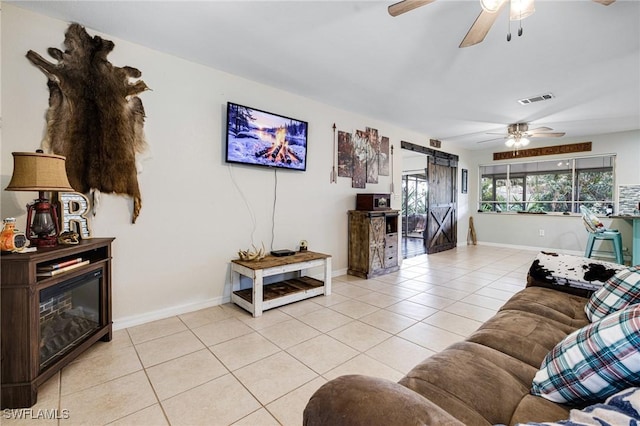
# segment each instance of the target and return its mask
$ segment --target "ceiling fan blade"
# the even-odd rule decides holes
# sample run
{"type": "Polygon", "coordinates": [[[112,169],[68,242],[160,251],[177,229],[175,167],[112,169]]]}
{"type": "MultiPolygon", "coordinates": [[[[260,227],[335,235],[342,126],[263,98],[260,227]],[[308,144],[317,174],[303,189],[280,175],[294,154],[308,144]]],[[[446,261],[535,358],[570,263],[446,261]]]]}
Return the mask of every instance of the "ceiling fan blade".
{"type": "Polygon", "coordinates": [[[495,13],[489,13],[484,10],[480,13],[459,46],[461,48],[471,46],[479,43],[483,41],[504,6],[506,1],[503,0],[495,13]]]}
{"type": "Polygon", "coordinates": [[[506,136],[499,138],[495,138],[482,141],[475,142],[478,144],[481,144],[498,140],[506,138],[506,136]]]}
{"type": "Polygon", "coordinates": [[[540,127],[533,129],[529,130],[529,132],[534,132],[532,133],[538,132],[551,131],[554,129],[547,127],[540,127]]]}
{"type": "Polygon", "coordinates": [[[565,132],[554,132],[550,133],[533,133],[527,134],[527,137],[535,137],[533,138],[540,137],[561,137],[565,135],[565,132]]]}
{"type": "Polygon", "coordinates": [[[391,5],[388,8],[388,13],[394,17],[399,15],[410,11],[414,9],[433,2],[434,0],[404,0],[391,5]]]}
{"type": "Polygon", "coordinates": [[[607,6],[616,1],[614,0],[593,0],[594,2],[607,6]]]}

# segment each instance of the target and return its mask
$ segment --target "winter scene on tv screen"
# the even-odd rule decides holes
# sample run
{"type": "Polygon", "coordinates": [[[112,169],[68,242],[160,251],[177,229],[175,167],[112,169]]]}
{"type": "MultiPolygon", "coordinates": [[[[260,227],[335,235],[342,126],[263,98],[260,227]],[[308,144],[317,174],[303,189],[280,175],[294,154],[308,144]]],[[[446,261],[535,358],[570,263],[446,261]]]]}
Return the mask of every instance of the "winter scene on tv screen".
{"type": "Polygon", "coordinates": [[[307,123],[305,122],[277,115],[235,104],[229,103],[227,111],[227,161],[231,162],[293,169],[298,170],[306,170],[307,128],[307,123]]]}

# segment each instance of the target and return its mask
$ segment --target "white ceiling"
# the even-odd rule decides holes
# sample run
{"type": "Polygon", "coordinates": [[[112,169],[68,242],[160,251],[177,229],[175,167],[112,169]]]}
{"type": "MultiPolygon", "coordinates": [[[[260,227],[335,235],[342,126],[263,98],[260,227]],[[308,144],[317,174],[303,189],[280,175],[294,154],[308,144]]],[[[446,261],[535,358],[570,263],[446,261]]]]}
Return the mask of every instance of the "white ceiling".
{"type": "Polygon", "coordinates": [[[467,149],[485,149],[501,145],[504,141],[477,143],[497,137],[486,132],[502,132],[510,122],[531,122],[530,128],[548,126],[571,137],[586,137],[605,133],[640,129],[640,1],[622,0],[606,6],[588,0],[536,1],[536,13],[522,22],[524,35],[517,37],[517,22],[511,24],[512,41],[506,42],[508,23],[505,9],[482,44],[462,49],[457,47],[480,11],[479,1],[440,0],[395,18],[386,13],[391,1],[298,1],[18,1],[18,6],[70,22],[78,22],[88,28],[292,92],[334,106],[385,121],[467,149]],[[516,100],[550,92],[556,96],[552,100],[522,106],[516,100]]]}

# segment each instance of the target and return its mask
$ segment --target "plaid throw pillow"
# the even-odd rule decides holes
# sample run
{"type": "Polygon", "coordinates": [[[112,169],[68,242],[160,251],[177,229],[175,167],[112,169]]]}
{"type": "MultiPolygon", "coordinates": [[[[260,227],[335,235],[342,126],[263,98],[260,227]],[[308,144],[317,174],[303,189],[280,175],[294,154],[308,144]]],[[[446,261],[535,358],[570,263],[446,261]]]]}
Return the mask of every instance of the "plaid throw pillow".
{"type": "Polygon", "coordinates": [[[636,265],[622,270],[618,272],[603,285],[603,287],[594,292],[585,306],[585,312],[590,322],[597,321],[610,314],[633,304],[640,303],[640,265],[636,265]]]}
{"type": "Polygon", "coordinates": [[[640,385],[640,305],[634,305],[573,332],[554,347],[544,359],[540,369],[534,378],[531,393],[558,403],[571,403],[600,401],[620,390],[630,387],[640,385]]]}

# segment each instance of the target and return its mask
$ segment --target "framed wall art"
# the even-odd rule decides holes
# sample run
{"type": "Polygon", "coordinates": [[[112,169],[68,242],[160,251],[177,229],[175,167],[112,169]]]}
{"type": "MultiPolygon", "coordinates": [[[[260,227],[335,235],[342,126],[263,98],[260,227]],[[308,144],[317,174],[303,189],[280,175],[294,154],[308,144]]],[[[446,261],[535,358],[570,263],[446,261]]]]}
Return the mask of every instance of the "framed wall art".
{"type": "Polygon", "coordinates": [[[461,169],[461,193],[465,194],[468,193],[468,170],[466,169],[461,169]]]}

